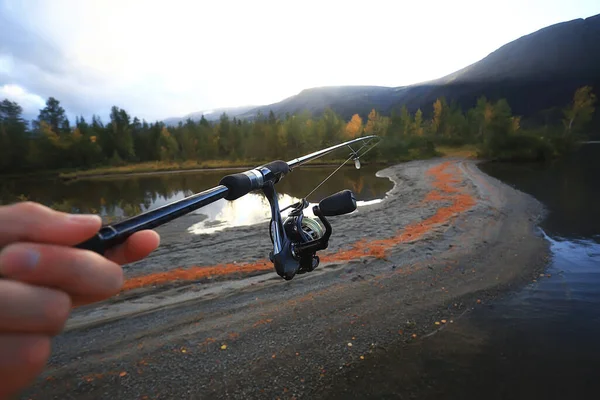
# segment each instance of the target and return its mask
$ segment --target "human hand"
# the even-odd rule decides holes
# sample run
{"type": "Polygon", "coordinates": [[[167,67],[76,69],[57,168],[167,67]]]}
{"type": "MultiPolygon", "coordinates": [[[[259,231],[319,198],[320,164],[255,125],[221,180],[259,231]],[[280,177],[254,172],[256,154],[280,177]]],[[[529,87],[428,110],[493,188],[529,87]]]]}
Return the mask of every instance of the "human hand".
{"type": "Polygon", "coordinates": [[[72,246],[92,237],[101,227],[101,218],[93,215],[75,215],[58,212],[30,201],[7,206],[0,206],[0,400],[29,385],[42,370],[50,354],[50,339],[62,330],[73,306],[88,304],[108,298],[118,293],[123,283],[123,273],[120,265],[139,260],[151,253],[159,245],[159,235],[153,231],[142,231],[133,235],[122,245],[110,251],[104,256],[86,250],[76,249],[72,246]]]}

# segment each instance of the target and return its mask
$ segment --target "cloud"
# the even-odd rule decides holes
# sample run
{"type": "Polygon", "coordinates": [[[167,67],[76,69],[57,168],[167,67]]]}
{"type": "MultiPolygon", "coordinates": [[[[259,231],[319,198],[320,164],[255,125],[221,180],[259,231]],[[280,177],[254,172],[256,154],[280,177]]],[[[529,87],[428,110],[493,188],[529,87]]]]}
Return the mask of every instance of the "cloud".
{"type": "Polygon", "coordinates": [[[16,101],[23,109],[25,118],[30,119],[36,118],[40,109],[44,107],[45,103],[44,99],[34,93],[30,93],[18,85],[11,84],[0,86],[0,99],[4,99],[6,98],[12,101],[16,101]]]}
{"type": "Polygon", "coordinates": [[[94,113],[99,102],[93,100],[82,102],[81,92],[87,90],[90,83],[100,82],[81,70],[77,70],[75,63],[66,56],[61,49],[48,41],[40,34],[26,25],[19,22],[11,14],[7,5],[11,2],[5,2],[0,5],[0,76],[0,96],[19,102],[28,118],[38,114],[41,99],[41,106],[45,103],[44,99],[51,96],[58,97],[72,115],[94,113]]]}
{"type": "Polygon", "coordinates": [[[9,17],[8,13],[0,8],[0,36],[2,39],[0,42],[0,54],[10,54],[14,59],[24,63],[36,65],[42,69],[55,73],[64,73],[64,66],[61,61],[63,57],[59,49],[47,42],[44,38],[32,31],[27,29],[22,25],[9,17]]]}
{"type": "Polygon", "coordinates": [[[375,85],[398,86],[441,77],[478,60],[508,41],[552,23],[597,12],[596,1],[590,0],[577,6],[557,0],[533,0],[524,5],[520,0],[507,0],[491,13],[481,7],[479,0],[433,1],[427,3],[369,0],[281,2],[269,0],[241,1],[137,0],[0,0],[0,87],[17,86],[30,96],[58,98],[70,116],[98,114],[106,118],[112,104],[124,108],[131,114],[150,120],[183,115],[199,110],[230,106],[269,104],[290,96],[306,88],[327,85],[375,85]]]}

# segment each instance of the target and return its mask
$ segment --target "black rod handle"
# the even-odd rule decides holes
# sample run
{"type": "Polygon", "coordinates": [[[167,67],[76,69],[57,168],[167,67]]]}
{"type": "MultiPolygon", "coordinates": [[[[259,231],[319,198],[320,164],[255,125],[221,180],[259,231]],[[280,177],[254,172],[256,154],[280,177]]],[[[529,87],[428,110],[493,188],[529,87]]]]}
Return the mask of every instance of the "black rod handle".
{"type": "Polygon", "coordinates": [[[190,196],[136,216],[115,224],[103,226],[95,236],[75,246],[77,248],[90,250],[102,255],[108,250],[125,242],[127,238],[136,232],[147,229],[152,229],[223,198],[225,198],[228,192],[227,187],[220,185],[216,187],[190,196]]]}

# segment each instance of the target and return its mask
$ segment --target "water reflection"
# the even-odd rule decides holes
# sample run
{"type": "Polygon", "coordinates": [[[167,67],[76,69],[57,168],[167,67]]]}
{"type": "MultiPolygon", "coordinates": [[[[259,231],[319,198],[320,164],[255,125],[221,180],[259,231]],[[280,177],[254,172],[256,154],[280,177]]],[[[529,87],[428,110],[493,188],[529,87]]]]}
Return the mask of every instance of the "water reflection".
{"type": "Polygon", "coordinates": [[[542,223],[542,228],[552,237],[589,239],[600,233],[600,207],[598,207],[600,196],[600,145],[583,145],[579,151],[570,158],[547,165],[540,164],[520,165],[505,163],[488,163],[481,166],[485,172],[527,193],[531,194],[543,203],[550,212],[548,216],[542,223]]]}
{"type": "MultiPolygon", "coordinates": [[[[484,171],[534,196],[546,206],[549,212],[541,227],[546,238],[550,242],[553,258],[548,270],[552,274],[560,274],[559,278],[537,285],[530,291],[525,291],[526,295],[545,296],[548,305],[568,299],[573,293],[578,293],[578,298],[585,297],[600,303],[600,297],[595,295],[600,287],[600,209],[598,205],[600,201],[600,187],[597,180],[600,175],[600,145],[584,145],[572,158],[549,165],[530,165],[488,164],[482,166],[484,171]]],[[[583,311],[589,305],[579,304],[579,311],[583,311]]]]}
{"type": "Polygon", "coordinates": [[[597,374],[600,349],[598,338],[600,334],[600,319],[598,311],[600,304],[600,188],[597,181],[600,174],[600,145],[585,145],[571,159],[544,166],[532,165],[487,164],[482,166],[485,171],[525,192],[532,194],[546,206],[550,213],[540,226],[550,244],[552,259],[546,272],[517,294],[495,304],[494,312],[480,313],[470,319],[490,338],[487,347],[488,352],[477,360],[487,358],[488,362],[480,364],[478,368],[494,372],[479,380],[489,389],[498,381],[497,376],[504,377],[504,387],[510,387],[510,397],[528,398],[546,396],[540,393],[539,378],[552,383],[549,397],[569,397],[574,387],[581,393],[591,393],[598,390],[597,374]],[[502,363],[498,362],[498,353],[503,355],[502,363]],[[558,390],[566,395],[557,395],[558,390]]]}
{"type": "MultiPolygon", "coordinates": [[[[190,233],[199,234],[207,234],[214,233],[229,228],[253,225],[270,220],[270,208],[268,200],[260,194],[251,193],[233,202],[220,200],[203,208],[196,213],[206,218],[187,229],[190,233]]],[[[293,203],[300,201],[300,199],[286,194],[278,195],[278,200],[281,208],[293,203]]],[[[361,207],[366,205],[375,204],[382,201],[382,199],[376,199],[367,201],[357,201],[357,206],[361,207]]],[[[312,207],[318,203],[310,203],[309,207],[304,210],[304,216],[314,217],[312,207]]],[[[282,217],[286,217],[290,210],[287,210],[282,213],[282,217]]]]}
{"type": "MultiPolygon", "coordinates": [[[[265,197],[259,194],[251,193],[233,202],[224,200],[220,200],[203,208],[198,213],[207,216],[204,220],[191,226],[188,231],[195,234],[212,233],[228,228],[252,225],[268,220],[270,216],[270,209],[268,201],[265,197]]],[[[286,194],[279,195],[278,199],[281,205],[291,203],[299,200],[286,194]]]]}
{"type": "Polygon", "coordinates": [[[485,172],[534,196],[547,206],[549,213],[541,226],[553,252],[550,264],[541,276],[531,276],[531,283],[521,290],[494,302],[473,308],[451,326],[435,335],[407,346],[390,346],[371,364],[360,364],[330,388],[331,398],[348,398],[347,383],[352,382],[352,393],[359,393],[363,398],[476,399],[591,399],[600,389],[598,374],[600,367],[600,239],[600,145],[586,145],[571,159],[548,165],[497,164],[491,163],[480,166],[485,172]]]}
{"type": "MultiPolygon", "coordinates": [[[[6,204],[25,199],[39,202],[63,211],[79,213],[95,213],[101,215],[106,222],[114,221],[156,208],[217,185],[223,176],[234,171],[220,171],[189,172],[94,179],[66,182],[56,179],[5,179],[0,182],[0,203],[6,204]]],[[[190,230],[196,233],[206,233],[215,232],[229,227],[244,226],[261,222],[267,219],[270,211],[267,200],[261,194],[251,194],[233,202],[219,201],[196,212],[206,217],[190,230]]],[[[308,201],[317,202],[324,197],[344,189],[353,190],[361,204],[383,198],[393,185],[388,179],[375,177],[375,173],[382,168],[371,166],[365,166],[359,171],[351,167],[341,169],[337,174],[310,197],[308,201]]],[[[332,172],[333,168],[299,168],[276,185],[282,206],[292,203],[304,196],[332,172]]]]}

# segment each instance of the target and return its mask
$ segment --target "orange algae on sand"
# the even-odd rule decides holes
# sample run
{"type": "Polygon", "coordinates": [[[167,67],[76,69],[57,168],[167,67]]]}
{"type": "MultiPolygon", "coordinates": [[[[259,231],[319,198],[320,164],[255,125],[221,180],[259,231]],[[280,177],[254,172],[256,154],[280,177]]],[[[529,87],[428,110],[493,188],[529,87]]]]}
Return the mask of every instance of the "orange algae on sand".
{"type": "MultiPolygon", "coordinates": [[[[452,217],[469,209],[475,205],[475,198],[456,186],[460,182],[458,169],[455,163],[447,161],[429,169],[425,174],[432,179],[433,189],[425,197],[421,203],[438,202],[450,202],[450,205],[438,208],[434,215],[420,222],[407,225],[394,236],[389,238],[370,241],[363,239],[353,244],[349,249],[341,250],[335,253],[322,255],[321,260],[325,262],[343,262],[366,257],[385,258],[388,251],[397,245],[417,240],[432,231],[434,227],[449,222],[452,217]]],[[[224,276],[272,270],[273,266],[266,259],[250,263],[236,264],[232,263],[213,266],[199,266],[187,268],[178,268],[173,270],[134,277],[127,280],[121,290],[124,291],[176,281],[192,281],[217,276],[224,276]]]]}
{"type": "Polygon", "coordinates": [[[423,201],[423,203],[426,203],[434,201],[442,201],[447,200],[450,198],[447,196],[442,195],[439,191],[435,190],[428,192],[423,201]]]}
{"type": "Polygon", "coordinates": [[[143,287],[162,284],[174,281],[189,281],[202,279],[217,276],[231,275],[238,273],[244,273],[268,270],[272,270],[272,266],[265,260],[261,260],[253,263],[237,264],[230,263],[213,266],[199,266],[187,268],[178,268],[173,270],[134,277],[127,280],[123,286],[122,291],[130,290],[143,287]]]}
{"type": "Polygon", "coordinates": [[[349,249],[321,257],[326,262],[335,262],[348,261],[362,257],[369,256],[380,258],[385,258],[387,251],[397,245],[417,240],[429,232],[436,226],[448,222],[452,217],[469,209],[475,204],[475,199],[467,193],[460,193],[452,184],[460,182],[455,177],[458,171],[449,161],[427,170],[427,175],[433,177],[432,186],[437,189],[429,192],[423,202],[440,201],[450,201],[451,205],[438,208],[434,215],[418,223],[410,224],[394,236],[386,239],[368,241],[364,240],[357,242],[349,249]],[[452,172],[445,172],[450,168],[452,172]]]}

